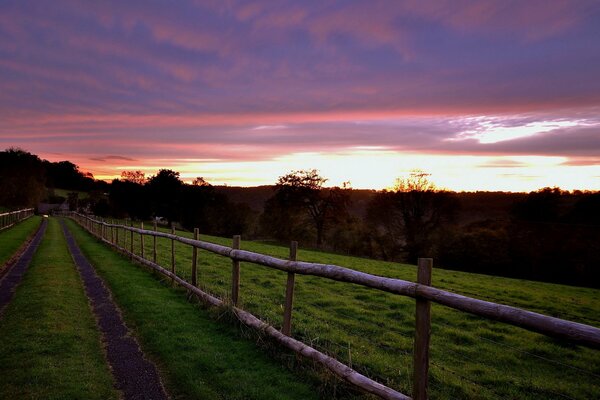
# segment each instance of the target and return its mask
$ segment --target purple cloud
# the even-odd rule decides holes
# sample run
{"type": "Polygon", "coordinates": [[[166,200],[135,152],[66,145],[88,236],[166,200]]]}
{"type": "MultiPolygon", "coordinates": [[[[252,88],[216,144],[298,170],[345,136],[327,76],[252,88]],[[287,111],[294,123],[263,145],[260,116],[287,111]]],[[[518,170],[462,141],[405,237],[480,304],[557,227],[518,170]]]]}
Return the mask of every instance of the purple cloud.
{"type": "Polygon", "coordinates": [[[148,157],[213,160],[263,160],[295,152],[324,152],[368,146],[415,153],[502,155],[559,155],[575,163],[595,162],[600,156],[597,112],[600,106],[600,27],[596,22],[600,7],[595,1],[415,1],[326,2],[206,1],[157,2],[127,1],[85,2],[64,0],[48,2],[7,1],[0,4],[0,145],[18,145],[40,153],[82,154],[92,161],[142,161],[148,157]],[[573,125],[496,143],[483,143],[475,139],[452,141],[469,130],[483,129],[477,118],[493,118],[501,127],[522,127],[546,121],[575,121],[573,125]],[[105,154],[122,154],[121,160],[105,154]]]}

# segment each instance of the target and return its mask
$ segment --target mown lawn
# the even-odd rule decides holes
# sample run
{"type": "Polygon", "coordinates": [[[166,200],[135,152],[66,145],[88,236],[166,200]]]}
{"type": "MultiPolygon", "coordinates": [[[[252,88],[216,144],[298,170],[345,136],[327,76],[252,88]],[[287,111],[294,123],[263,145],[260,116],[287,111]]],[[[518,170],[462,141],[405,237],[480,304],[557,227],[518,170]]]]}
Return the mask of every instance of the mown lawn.
{"type": "Polygon", "coordinates": [[[86,233],[72,221],[67,222],[83,252],[110,288],[116,301],[121,308],[128,326],[134,330],[145,351],[158,366],[166,383],[167,390],[175,399],[318,399],[318,387],[304,381],[311,378],[304,374],[295,374],[263,352],[255,343],[240,336],[236,326],[215,320],[211,313],[187,301],[184,291],[172,288],[168,282],[160,281],[155,275],[132,263],[126,258],[108,248],[86,233]]]}
{"type": "Polygon", "coordinates": [[[39,226],[41,219],[39,216],[33,216],[21,222],[14,226],[1,231],[0,232],[0,270],[4,267],[5,263],[11,258],[29,236],[33,235],[39,226]]]}
{"type": "MultiPolygon", "coordinates": [[[[512,398],[529,399],[600,398],[600,352],[573,345],[514,327],[467,314],[434,304],[432,310],[431,379],[431,397],[437,399],[481,399],[512,398]]],[[[414,325],[414,300],[354,285],[329,281],[318,277],[297,276],[293,328],[295,336],[351,365],[358,370],[404,393],[411,394],[412,353],[414,325]]],[[[433,286],[482,299],[511,305],[550,315],[600,327],[600,290],[434,269],[433,286]]],[[[285,290],[286,274],[256,265],[242,263],[241,296],[242,306],[277,327],[281,326],[285,290]]],[[[335,264],[374,274],[413,281],[417,278],[414,266],[301,250],[299,260],[335,264]]],[[[202,288],[224,299],[229,296],[231,260],[199,250],[199,281],[202,288]]],[[[178,275],[190,280],[192,249],[176,242],[176,267],[178,275]]],[[[287,248],[260,243],[242,242],[243,249],[286,258],[289,252],[287,248]]],[[[170,267],[170,240],[158,239],[159,264],[170,267]]],[[[202,240],[230,246],[232,240],[201,235],[202,240]]],[[[152,237],[145,239],[146,258],[152,258],[152,237]]],[[[139,254],[139,235],[134,235],[135,252],[139,254]]],[[[121,231],[119,237],[121,243],[130,237],[121,231]]],[[[177,232],[183,236],[192,237],[190,232],[177,232]]]]}
{"type": "MultiPolygon", "coordinates": [[[[79,276],[68,250],[58,223],[55,219],[50,219],[47,231],[12,301],[0,318],[0,399],[118,399],[118,393],[114,390],[111,374],[104,358],[99,333],[79,276]]],[[[23,223],[35,227],[36,218],[23,223]]],[[[15,229],[3,235],[16,234],[15,229]]]]}

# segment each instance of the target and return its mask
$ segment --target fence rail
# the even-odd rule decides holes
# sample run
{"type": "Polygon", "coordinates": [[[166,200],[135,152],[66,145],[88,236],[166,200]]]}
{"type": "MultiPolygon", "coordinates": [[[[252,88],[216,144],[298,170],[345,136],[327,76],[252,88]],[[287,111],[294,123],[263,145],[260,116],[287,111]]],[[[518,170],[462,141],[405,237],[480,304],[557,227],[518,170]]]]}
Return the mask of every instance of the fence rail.
{"type": "Polygon", "coordinates": [[[30,217],[34,214],[34,208],[25,208],[27,209],[22,209],[10,212],[0,213],[0,230],[6,229],[16,224],[21,221],[26,219],[30,217]]]}
{"type": "MultiPolygon", "coordinates": [[[[310,275],[363,286],[416,299],[416,324],[414,344],[413,399],[418,400],[427,399],[429,352],[429,339],[431,327],[430,301],[455,309],[508,324],[591,348],[600,350],[600,328],[552,317],[510,306],[486,301],[460,295],[430,286],[432,265],[432,259],[419,259],[418,283],[374,275],[335,265],[296,261],[296,244],[292,244],[289,261],[262,254],[239,249],[239,236],[234,237],[233,246],[229,247],[197,240],[197,234],[191,239],[175,235],[173,230],[167,233],[135,227],[110,223],[77,213],[71,213],[72,217],[88,230],[106,242],[128,254],[134,259],[157,270],[194,293],[207,302],[214,305],[223,305],[223,301],[201,291],[196,285],[196,278],[192,275],[193,285],[175,275],[174,246],[175,241],[230,258],[232,262],[232,304],[237,317],[243,322],[263,331],[290,349],[321,363],[343,379],[370,393],[385,399],[401,399],[406,400],[411,398],[364,376],[336,360],[290,337],[295,274],[310,275]],[[277,269],[288,273],[286,292],[286,305],[284,309],[284,323],[281,332],[246,311],[236,308],[239,284],[239,265],[242,261],[277,269]],[[133,248],[127,249],[118,245],[118,229],[130,232],[132,244],[134,234],[139,234],[142,243],[144,235],[154,236],[154,261],[147,260],[142,254],[134,255],[133,248]],[[156,263],[156,237],[171,239],[171,272],[156,263]],[[116,242],[113,227],[117,230],[116,242]]],[[[196,262],[193,256],[192,263],[196,262]]]]}

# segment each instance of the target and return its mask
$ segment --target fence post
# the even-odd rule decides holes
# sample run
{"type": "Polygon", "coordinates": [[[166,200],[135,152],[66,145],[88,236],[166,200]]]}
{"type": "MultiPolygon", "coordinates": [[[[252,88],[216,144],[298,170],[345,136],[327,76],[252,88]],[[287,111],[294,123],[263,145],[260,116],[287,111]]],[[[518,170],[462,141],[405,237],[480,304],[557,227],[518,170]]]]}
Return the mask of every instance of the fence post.
{"type": "MultiPolygon", "coordinates": [[[[192,256],[192,267],[191,271],[192,275],[192,282],[191,282],[193,286],[197,286],[197,247],[195,246],[191,246],[193,247],[192,256]]],[[[198,228],[194,228],[194,240],[198,240],[199,234],[199,230],[198,228]]]]}
{"type": "MultiPolygon", "coordinates": [[[[428,400],[428,380],[429,358],[429,351],[431,327],[431,306],[430,301],[418,298],[417,296],[416,301],[415,332],[414,345],[413,376],[413,400],[428,400]]],[[[418,258],[417,284],[431,286],[431,280],[433,260],[430,258],[418,258]]]]}
{"type": "MultiPolygon", "coordinates": [[[[237,306],[239,298],[240,276],[240,262],[232,258],[232,277],[231,300],[233,306],[237,306]]],[[[241,239],[240,235],[234,235],[233,240],[232,249],[240,249],[240,245],[241,239]]]]}
{"type": "MultiPolygon", "coordinates": [[[[134,252],[134,233],[132,229],[130,232],[130,257],[133,258],[134,252]]],[[[133,220],[130,220],[130,227],[133,228],[133,220]]]]}
{"type": "MultiPolygon", "coordinates": [[[[293,302],[295,279],[295,272],[288,272],[287,277],[286,293],[284,313],[282,332],[284,335],[291,336],[291,324],[292,316],[293,302]]],[[[297,261],[297,251],[298,241],[292,241],[290,247],[290,252],[289,261],[297,261]]]]}
{"type": "MultiPolygon", "coordinates": [[[[119,227],[117,227],[119,226],[115,227],[115,243],[118,247],[120,246],[119,241],[119,227]]],[[[119,225],[118,223],[117,225],[119,225]]],[[[114,224],[114,221],[113,222],[114,224]]]]}
{"type": "MultiPolygon", "coordinates": [[[[174,275],[175,273],[175,240],[173,239],[171,239],[171,271],[174,275]]],[[[175,228],[172,222],[171,225],[171,234],[174,235],[175,235],[175,228]]],[[[174,283],[174,279],[172,279],[172,283],[174,283]]]]}
{"type": "MultiPolygon", "coordinates": [[[[140,255],[142,259],[146,258],[144,256],[145,251],[144,246],[144,235],[141,231],[140,236],[140,255]]],[[[144,229],[144,225],[143,220],[140,224],[140,229],[142,230],[144,229]]]]}
{"type": "Polygon", "coordinates": [[[127,250],[127,232],[126,227],[128,223],[128,219],[125,219],[123,222],[122,226],[123,232],[122,236],[123,238],[123,245],[122,247],[126,254],[127,250]]]}
{"type": "MultiPolygon", "coordinates": [[[[153,261],[156,265],[157,259],[157,236],[155,235],[153,235],[153,261]]],[[[153,225],[154,231],[157,232],[157,222],[155,218],[153,225]]]]}

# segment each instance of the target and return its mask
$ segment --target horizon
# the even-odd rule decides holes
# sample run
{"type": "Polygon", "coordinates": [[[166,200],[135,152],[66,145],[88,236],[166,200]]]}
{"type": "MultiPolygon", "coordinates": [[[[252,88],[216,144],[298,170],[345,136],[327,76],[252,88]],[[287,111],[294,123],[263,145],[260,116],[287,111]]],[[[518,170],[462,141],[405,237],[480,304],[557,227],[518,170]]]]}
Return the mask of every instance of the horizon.
{"type": "Polygon", "coordinates": [[[509,3],[494,0],[450,2],[376,1],[366,3],[330,2],[194,2],[112,2],[85,4],[63,0],[53,2],[9,1],[0,5],[0,147],[19,147],[50,161],[68,160],[102,180],[118,179],[123,170],[141,170],[149,176],[164,168],[180,172],[184,182],[201,176],[214,185],[249,187],[274,184],[279,177],[293,170],[318,169],[329,185],[339,186],[348,180],[355,189],[386,189],[416,168],[429,173],[437,187],[455,191],[531,192],[548,186],[568,190],[600,190],[600,23],[600,3],[585,1],[534,1],[509,3]]]}

